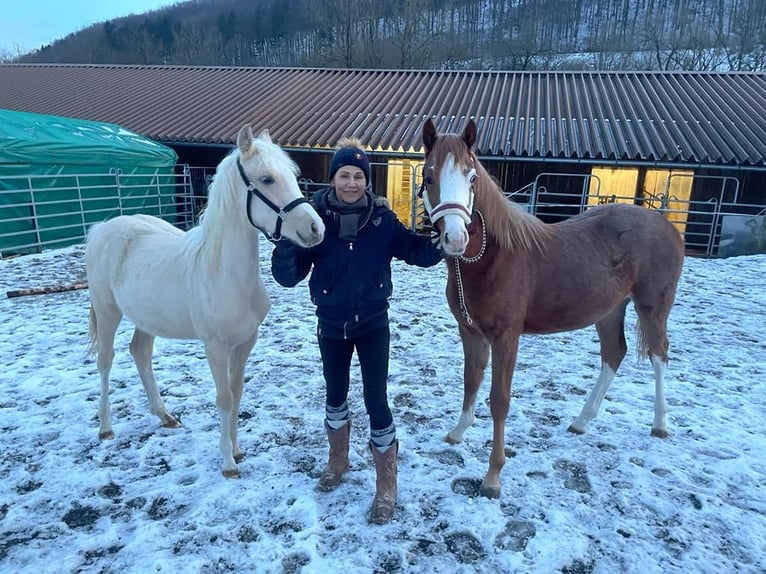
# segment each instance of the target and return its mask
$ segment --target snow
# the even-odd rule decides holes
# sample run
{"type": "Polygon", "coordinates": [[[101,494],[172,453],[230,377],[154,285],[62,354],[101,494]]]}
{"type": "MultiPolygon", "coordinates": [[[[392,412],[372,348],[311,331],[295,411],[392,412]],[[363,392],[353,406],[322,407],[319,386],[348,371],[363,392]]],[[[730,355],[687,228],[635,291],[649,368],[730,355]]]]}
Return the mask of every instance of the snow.
{"type": "MultiPolygon", "coordinates": [[[[132,328],[125,320],[118,331],[111,397],[115,440],[98,443],[98,377],[93,357],[87,356],[88,290],[0,299],[0,432],[0,572],[277,572],[292,573],[471,572],[610,573],[762,572],[766,570],[766,308],[764,255],[719,260],[687,259],[669,325],[671,354],[667,377],[669,439],[651,438],[653,370],[631,354],[624,362],[598,416],[581,436],[565,431],[580,410],[597,375],[599,360],[595,329],[522,339],[506,436],[512,452],[501,474],[502,496],[496,501],[477,496],[477,486],[487,469],[492,424],[487,403],[488,379],[480,392],[476,423],[458,446],[442,440],[460,416],[462,356],[457,330],[444,296],[446,268],[417,269],[395,262],[389,394],[400,440],[399,501],[393,522],[381,527],[366,523],[375,483],[357,364],[353,368],[351,469],[336,492],[322,493],[314,487],[327,455],[322,427],[324,398],[315,334],[315,320],[305,281],[292,290],[278,287],[269,274],[270,244],[261,241],[262,273],[274,301],[248,365],[240,422],[240,444],[246,454],[240,479],[225,480],[220,473],[219,430],[214,389],[200,342],[156,340],[155,369],[168,408],[182,423],[181,429],[164,429],[149,408],[127,349],[132,328]]],[[[0,261],[0,287],[6,290],[74,283],[84,278],[82,246],[0,261]]],[[[629,309],[627,341],[633,345],[635,314],[629,309]]]]}

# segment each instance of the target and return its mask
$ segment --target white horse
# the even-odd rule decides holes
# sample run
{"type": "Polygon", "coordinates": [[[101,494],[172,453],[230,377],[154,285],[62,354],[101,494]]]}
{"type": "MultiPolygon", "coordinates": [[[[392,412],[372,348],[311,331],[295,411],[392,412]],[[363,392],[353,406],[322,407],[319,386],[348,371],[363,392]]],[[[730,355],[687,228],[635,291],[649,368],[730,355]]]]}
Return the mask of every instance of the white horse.
{"type": "Polygon", "coordinates": [[[237,147],[218,166],[200,224],[185,233],[161,219],[146,215],[121,216],[93,226],[88,235],[85,257],[90,296],[90,350],[96,352],[101,382],[99,439],[114,438],[110,420],[109,375],[114,355],[113,345],[116,329],[124,315],[136,326],[129,349],[148,397],[150,409],[166,427],[178,427],[178,421],[167,411],[158,390],[151,363],[155,337],[202,340],[216,389],[216,402],[221,418],[220,446],[224,477],[239,476],[238,462],[244,457],[237,444],[237,422],[244,381],[245,363],[257,339],[258,329],[272,304],[259,273],[259,230],[278,239],[284,237],[305,248],[318,244],[324,237],[324,224],[297,187],[297,166],[264,129],[255,140],[249,123],[238,132],[237,147]]]}

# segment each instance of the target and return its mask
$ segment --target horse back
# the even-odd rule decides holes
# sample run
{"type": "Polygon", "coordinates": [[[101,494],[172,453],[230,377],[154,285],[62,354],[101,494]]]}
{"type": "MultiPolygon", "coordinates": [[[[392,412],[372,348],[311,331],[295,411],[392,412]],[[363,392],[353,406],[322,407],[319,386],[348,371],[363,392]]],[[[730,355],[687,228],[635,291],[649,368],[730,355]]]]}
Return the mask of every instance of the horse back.
{"type": "Polygon", "coordinates": [[[672,303],[683,263],[684,249],[680,234],[672,224],[659,213],[639,206],[624,204],[611,204],[592,208],[579,216],[551,225],[553,232],[545,250],[532,261],[534,280],[526,311],[525,332],[541,333],[577,329],[593,324],[628,298],[650,305],[666,305],[669,299],[672,303]]]}
{"type": "Polygon", "coordinates": [[[194,338],[184,285],[186,281],[187,267],[183,257],[186,233],[163,220],[152,216],[139,214],[117,217],[95,225],[89,230],[85,252],[85,261],[91,301],[97,310],[118,309],[141,329],[155,334],[177,338],[194,338]],[[163,329],[152,325],[169,314],[174,315],[174,323],[179,324],[178,333],[164,333],[163,329]]]}
{"type": "MultiPolygon", "coordinates": [[[[554,225],[558,235],[569,245],[574,246],[574,257],[578,264],[591,258],[603,264],[610,263],[627,267],[636,275],[644,275],[653,269],[667,267],[667,272],[659,274],[670,280],[677,281],[683,261],[684,253],[683,241],[679,232],[660,212],[635,205],[617,203],[592,207],[579,216],[554,225]]],[[[592,268],[586,264],[586,269],[592,268]]]]}
{"type": "Polygon", "coordinates": [[[103,275],[113,278],[119,277],[126,266],[140,270],[142,263],[152,264],[175,255],[175,246],[179,245],[185,233],[162,219],[142,214],[119,216],[93,226],[88,233],[85,256],[89,280],[98,282],[103,275]]]}

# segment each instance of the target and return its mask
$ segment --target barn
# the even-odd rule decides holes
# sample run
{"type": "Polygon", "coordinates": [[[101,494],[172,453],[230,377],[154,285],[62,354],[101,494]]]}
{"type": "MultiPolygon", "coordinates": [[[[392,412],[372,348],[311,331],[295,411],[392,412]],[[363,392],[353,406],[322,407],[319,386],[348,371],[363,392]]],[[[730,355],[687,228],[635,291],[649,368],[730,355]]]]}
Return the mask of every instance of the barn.
{"type": "Polygon", "coordinates": [[[716,256],[763,251],[766,244],[766,74],[741,72],[549,72],[199,67],[187,66],[0,64],[0,107],[117,123],[174,149],[196,180],[196,193],[204,194],[205,179],[232,145],[235,134],[245,121],[270,130],[273,140],[289,151],[302,168],[304,189],[308,192],[325,181],[333,145],[343,136],[358,136],[371,152],[376,193],[387,196],[402,220],[417,228],[420,223],[416,195],[421,157],[420,130],[426,118],[434,118],[440,131],[459,131],[468,117],[476,119],[480,133],[475,152],[508,195],[548,222],[572,216],[594,203],[625,201],[664,211],[684,235],[688,253],[716,256]]]}

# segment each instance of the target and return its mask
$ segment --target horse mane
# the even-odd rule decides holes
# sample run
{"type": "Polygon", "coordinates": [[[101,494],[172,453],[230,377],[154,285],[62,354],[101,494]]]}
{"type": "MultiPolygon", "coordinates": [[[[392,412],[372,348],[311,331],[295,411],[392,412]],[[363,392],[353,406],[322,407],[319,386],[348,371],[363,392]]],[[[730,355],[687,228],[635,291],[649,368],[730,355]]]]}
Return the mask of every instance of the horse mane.
{"type": "Polygon", "coordinates": [[[188,263],[197,262],[200,258],[207,264],[215,267],[216,255],[220,250],[224,234],[224,223],[222,219],[225,214],[229,213],[234,201],[235,191],[234,180],[238,151],[235,147],[219,164],[207,191],[207,202],[199,217],[198,224],[188,231],[186,248],[184,256],[188,263]]]}
{"type": "Polygon", "coordinates": [[[551,233],[550,228],[540,219],[524,210],[521,206],[504,195],[498,183],[475,157],[474,164],[478,176],[474,186],[475,206],[483,215],[488,234],[495,239],[503,250],[512,251],[520,249],[528,250],[534,247],[542,250],[551,233]]]}
{"type": "Polygon", "coordinates": [[[260,173],[267,172],[273,176],[282,173],[300,173],[297,164],[276,144],[255,137],[252,147],[244,154],[236,147],[219,163],[208,190],[208,201],[199,218],[199,224],[188,232],[189,239],[186,256],[190,258],[202,257],[212,266],[217,261],[226,229],[239,222],[250,227],[247,217],[247,199],[242,189],[239,171],[236,164],[237,160],[241,158],[243,165],[251,163],[253,157],[258,163],[255,170],[260,173]],[[238,214],[242,217],[232,217],[238,214]]]}
{"type": "Polygon", "coordinates": [[[503,250],[510,251],[521,249],[528,250],[534,246],[542,250],[551,232],[549,227],[539,219],[522,208],[504,195],[498,183],[467,147],[465,142],[458,134],[441,134],[431,152],[434,156],[434,165],[444,166],[447,155],[451,153],[458,164],[473,166],[478,176],[474,184],[474,208],[480,211],[484,218],[487,232],[499,245],[503,250]]]}

